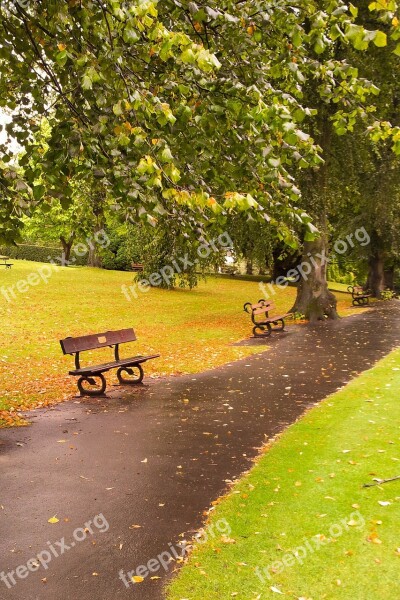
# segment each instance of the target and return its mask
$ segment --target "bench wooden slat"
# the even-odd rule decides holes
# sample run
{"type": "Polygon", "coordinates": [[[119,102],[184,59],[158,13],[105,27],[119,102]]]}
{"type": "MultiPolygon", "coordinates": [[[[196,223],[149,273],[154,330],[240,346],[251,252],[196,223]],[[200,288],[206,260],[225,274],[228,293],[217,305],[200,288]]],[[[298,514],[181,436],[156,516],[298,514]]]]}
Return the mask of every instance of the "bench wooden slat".
{"type": "Polygon", "coordinates": [[[102,333],[78,337],[69,337],[59,341],[64,354],[71,354],[79,352],[111,346],[118,344],[136,341],[136,336],[133,328],[132,328],[115,331],[110,331],[102,333]]]}
{"type": "Polygon", "coordinates": [[[274,323],[272,322],[278,321],[284,319],[289,316],[290,313],[287,313],[287,314],[276,316],[274,315],[271,317],[266,318],[266,321],[270,322],[274,323]]]}
{"type": "Polygon", "coordinates": [[[155,355],[144,356],[140,355],[138,356],[102,364],[98,365],[85,367],[68,372],[71,375],[77,376],[83,374],[93,374],[105,372],[118,367],[131,366],[143,363],[149,360],[157,358],[161,355],[157,354],[155,355]]]}

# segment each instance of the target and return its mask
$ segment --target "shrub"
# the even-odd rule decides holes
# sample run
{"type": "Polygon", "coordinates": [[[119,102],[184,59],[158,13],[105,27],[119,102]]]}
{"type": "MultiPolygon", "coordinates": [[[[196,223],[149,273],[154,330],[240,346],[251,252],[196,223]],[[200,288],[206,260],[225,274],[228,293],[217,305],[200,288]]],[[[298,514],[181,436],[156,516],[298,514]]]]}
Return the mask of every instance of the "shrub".
{"type": "MultiPolygon", "coordinates": [[[[22,245],[7,247],[0,247],[0,254],[8,256],[13,259],[16,259],[48,263],[53,261],[58,264],[61,264],[62,250],[61,248],[21,244],[22,245]]],[[[79,257],[81,256],[75,256],[72,249],[71,260],[71,264],[83,266],[87,264],[87,256],[79,257]]]]}

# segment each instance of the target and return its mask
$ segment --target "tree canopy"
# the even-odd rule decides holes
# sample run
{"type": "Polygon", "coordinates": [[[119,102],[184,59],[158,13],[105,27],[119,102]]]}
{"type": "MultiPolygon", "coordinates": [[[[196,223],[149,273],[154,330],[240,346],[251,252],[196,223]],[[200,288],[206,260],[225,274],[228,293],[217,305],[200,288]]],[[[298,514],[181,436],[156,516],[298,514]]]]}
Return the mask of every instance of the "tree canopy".
{"type": "MultiPolygon", "coordinates": [[[[321,149],[308,130],[319,109],[307,104],[307,91],[312,81],[321,105],[331,104],[330,118],[339,135],[352,128],[358,115],[366,119],[372,136],[392,138],[395,151],[400,153],[400,131],[374,113],[373,97],[379,92],[373,82],[361,76],[346,54],[335,55],[336,43],[359,50],[386,46],[388,34],[395,53],[400,55],[400,36],[396,2],[381,0],[370,5],[377,16],[373,30],[357,23],[359,9],[340,0],[322,1],[225,2],[222,8],[220,2],[89,0],[41,0],[24,3],[7,0],[0,3],[0,105],[12,117],[6,133],[25,150],[17,164],[8,144],[2,144],[0,170],[0,236],[9,242],[16,238],[21,215],[55,197],[65,209],[72,201],[74,180],[97,179],[127,219],[156,223],[158,218],[188,207],[198,214],[199,223],[221,219],[231,211],[247,212],[273,225],[287,242],[294,242],[292,222],[305,222],[310,240],[316,231],[299,203],[298,172],[322,164],[321,149]],[[44,144],[39,135],[44,116],[51,130],[44,144]]],[[[184,221],[181,230],[192,236],[192,223],[184,221]]]]}

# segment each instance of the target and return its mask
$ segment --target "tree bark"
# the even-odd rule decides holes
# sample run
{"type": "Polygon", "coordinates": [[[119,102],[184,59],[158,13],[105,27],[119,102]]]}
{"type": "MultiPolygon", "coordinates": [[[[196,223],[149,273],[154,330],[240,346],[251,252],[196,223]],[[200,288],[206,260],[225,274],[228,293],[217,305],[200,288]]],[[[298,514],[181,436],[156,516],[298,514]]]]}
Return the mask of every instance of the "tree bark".
{"type": "MultiPolygon", "coordinates": [[[[88,259],[88,266],[92,267],[101,268],[102,266],[102,261],[100,255],[99,257],[97,246],[94,240],[94,236],[89,246],[88,259]]],[[[102,226],[99,225],[95,227],[94,235],[103,229],[102,226]]]]}
{"type": "Polygon", "coordinates": [[[253,265],[252,260],[247,260],[246,263],[246,274],[249,275],[253,275],[253,265]]]}
{"type": "Polygon", "coordinates": [[[367,288],[370,289],[374,297],[380,298],[381,294],[385,288],[385,278],[384,261],[383,254],[380,250],[376,250],[371,256],[369,260],[369,272],[367,280],[367,288]]]}
{"type": "Polygon", "coordinates": [[[301,278],[297,290],[297,298],[292,311],[302,313],[311,321],[338,319],[336,296],[328,290],[327,274],[328,239],[327,234],[327,208],[329,204],[329,196],[328,191],[329,185],[330,151],[333,133],[329,109],[321,109],[319,115],[319,127],[313,136],[322,148],[324,153],[325,161],[318,169],[310,170],[303,182],[302,189],[303,195],[308,204],[312,209],[312,215],[321,233],[320,237],[310,242],[304,242],[304,246],[302,264],[308,265],[303,269],[309,271],[307,275],[301,278]]]}
{"type": "Polygon", "coordinates": [[[312,322],[328,319],[338,319],[337,306],[337,301],[335,295],[329,291],[326,278],[327,260],[328,243],[325,235],[321,235],[321,237],[311,242],[305,242],[302,262],[300,266],[300,273],[304,273],[298,285],[296,302],[290,312],[299,312],[312,322]]]}
{"type": "Polygon", "coordinates": [[[63,251],[62,257],[63,265],[64,266],[68,266],[70,262],[71,253],[75,237],[75,234],[71,234],[71,235],[68,240],[68,241],[62,236],[60,236],[60,240],[62,245],[63,251]]]}
{"type": "Polygon", "coordinates": [[[394,289],[394,279],[395,271],[394,266],[392,266],[384,269],[384,282],[385,288],[388,288],[392,290],[394,289]]]}

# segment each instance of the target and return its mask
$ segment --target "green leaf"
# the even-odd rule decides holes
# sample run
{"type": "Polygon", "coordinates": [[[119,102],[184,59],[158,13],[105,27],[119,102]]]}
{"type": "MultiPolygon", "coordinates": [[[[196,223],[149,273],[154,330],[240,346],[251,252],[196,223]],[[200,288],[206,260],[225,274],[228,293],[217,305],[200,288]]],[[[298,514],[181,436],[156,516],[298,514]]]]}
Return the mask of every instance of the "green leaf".
{"type": "Polygon", "coordinates": [[[192,49],[191,48],[187,48],[181,55],[180,59],[181,57],[182,62],[190,64],[194,64],[196,61],[196,57],[192,49]]]}
{"type": "Polygon", "coordinates": [[[379,30],[379,31],[376,32],[376,35],[373,41],[376,46],[381,48],[387,46],[387,34],[379,30]]]}

